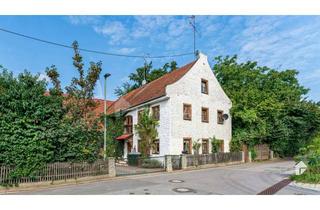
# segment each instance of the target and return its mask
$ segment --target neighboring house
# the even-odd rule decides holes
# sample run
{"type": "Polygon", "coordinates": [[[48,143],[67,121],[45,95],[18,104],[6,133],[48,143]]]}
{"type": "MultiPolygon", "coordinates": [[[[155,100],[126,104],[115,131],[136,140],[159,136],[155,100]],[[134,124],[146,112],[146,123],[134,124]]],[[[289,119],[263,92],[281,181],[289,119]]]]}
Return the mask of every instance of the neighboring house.
{"type": "Polygon", "coordinates": [[[223,115],[228,114],[232,105],[231,101],[221,87],[208,63],[207,56],[200,53],[198,59],[190,63],[132,91],[116,100],[108,109],[107,113],[110,114],[121,112],[125,114],[125,130],[123,135],[116,139],[124,143],[124,158],[129,153],[134,151],[139,152],[139,136],[135,133],[134,126],[138,122],[139,114],[145,107],[149,107],[153,115],[159,120],[158,133],[158,139],[154,140],[157,147],[152,153],[161,156],[170,154],[177,155],[184,153],[193,153],[192,148],[192,143],[200,139],[201,146],[200,153],[211,153],[211,144],[209,138],[214,136],[218,139],[222,141],[221,151],[225,152],[229,152],[229,143],[231,139],[231,118],[224,120],[223,115]]]}

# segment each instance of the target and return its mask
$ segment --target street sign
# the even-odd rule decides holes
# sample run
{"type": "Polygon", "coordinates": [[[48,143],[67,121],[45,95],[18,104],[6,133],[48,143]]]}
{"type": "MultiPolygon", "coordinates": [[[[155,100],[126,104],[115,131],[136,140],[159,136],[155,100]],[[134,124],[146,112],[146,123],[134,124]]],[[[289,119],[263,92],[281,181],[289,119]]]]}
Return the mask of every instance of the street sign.
{"type": "Polygon", "coordinates": [[[296,175],[300,175],[304,173],[306,171],[307,167],[307,165],[302,161],[301,161],[295,165],[295,173],[296,175]]]}

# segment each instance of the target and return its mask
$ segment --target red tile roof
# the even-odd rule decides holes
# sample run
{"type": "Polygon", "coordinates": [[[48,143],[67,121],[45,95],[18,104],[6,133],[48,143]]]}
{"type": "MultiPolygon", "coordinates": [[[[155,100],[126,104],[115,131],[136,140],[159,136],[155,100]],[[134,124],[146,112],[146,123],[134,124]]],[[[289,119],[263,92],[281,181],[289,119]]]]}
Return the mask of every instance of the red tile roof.
{"type": "MultiPolygon", "coordinates": [[[[94,111],[97,115],[105,113],[104,112],[104,100],[102,99],[94,99],[96,98],[92,99],[95,101],[96,105],[95,109],[94,111]]],[[[111,106],[114,101],[107,100],[106,103],[107,101],[106,105],[107,103],[107,108],[111,106]]]]}
{"type": "Polygon", "coordinates": [[[166,95],[166,86],[174,83],[186,74],[192,67],[196,62],[196,60],[178,69],[166,74],[163,76],[132,91],[121,97],[113,103],[111,105],[107,110],[107,114],[115,113],[121,110],[124,110],[137,105],[141,104],[166,95]]]}

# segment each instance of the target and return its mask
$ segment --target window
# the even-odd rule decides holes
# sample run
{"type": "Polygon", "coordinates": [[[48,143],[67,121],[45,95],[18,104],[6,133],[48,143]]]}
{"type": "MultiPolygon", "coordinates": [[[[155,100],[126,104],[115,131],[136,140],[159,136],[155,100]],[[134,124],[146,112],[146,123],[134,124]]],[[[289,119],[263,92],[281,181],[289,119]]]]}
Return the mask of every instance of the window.
{"type": "Polygon", "coordinates": [[[192,108],[190,104],[183,104],[183,119],[186,120],[191,120],[192,118],[192,108]]]}
{"type": "Polygon", "coordinates": [[[138,113],[138,122],[139,122],[144,111],[145,110],[139,110],[138,113]]]}
{"type": "Polygon", "coordinates": [[[209,150],[209,142],[208,144],[209,140],[207,139],[203,139],[202,142],[202,146],[201,144],[202,148],[202,154],[208,154],[209,150]]]}
{"type": "Polygon", "coordinates": [[[133,116],[129,115],[125,117],[124,125],[125,131],[124,130],[125,134],[132,134],[133,126],[133,122],[132,117],[133,116]]]}
{"type": "Polygon", "coordinates": [[[224,124],[223,113],[223,111],[219,110],[217,112],[217,123],[220,124],[224,124]]]}
{"type": "Polygon", "coordinates": [[[202,112],[201,119],[202,117],[202,122],[204,122],[208,123],[209,121],[209,109],[207,108],[202,107],[202,112]]]}
{"type": "Polygon", "coordinates": [[[208,94],[208,80],[202,79],[201,82],[201,93],[208,94]]]}
{"type": "Polygon", "coordinates": [[[186,154],[191,154],[192,148],[192,144],[191,140],[192,142],[191,138],[184,138],[183,141],[183,153],[186,154]]]}
{"type": "Polygon", "coordinates": [[[155,154],[159,154],[160,152],[160,146],[158,138],[157,140],[154,140],[153,142],[154,146],[152,150],[152,153],[155,154]]]}
{"type": "Polygon", "coordinates": [[[152,107],[152,115],[155,120],[159,121],[160,119],[160,106],[159,105],[157,106],[152,107]]]}

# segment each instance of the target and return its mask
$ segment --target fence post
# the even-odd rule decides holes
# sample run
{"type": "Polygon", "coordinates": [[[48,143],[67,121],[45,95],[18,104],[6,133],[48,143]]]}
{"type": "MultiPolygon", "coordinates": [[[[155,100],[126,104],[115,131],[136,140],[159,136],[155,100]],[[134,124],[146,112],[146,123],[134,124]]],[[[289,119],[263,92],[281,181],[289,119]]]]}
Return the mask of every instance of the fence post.
{"type": "Polygon", "coordinates": [[[173,171],[172,166],[172,159],[170,155],[166,155],[165,158],[165,162],[166,172],[172,172],[173,171]]]}
{"type": "Polygon", "coordinates": [[[243,151],[241,151],[242,158],[241,161],[242,162],[244,163],[245,161],[245,152],[243,151]]]}
{"type": "Polygon", "coordinates": [[[273,160],[274,158],[274,153],[271,149],[270,151],[270,160],[273,160]]]}
{"type": "Polygon", "coordinates": [[[248,162],[251,163],[252,161],[252,154],[250,150],[248,153],[248,162]]]}
{"type": "Polygon", "coordinates": [[[182,156],[181,154],[181,169],[186,169],[187,167],[187,156],[183,154],[182,156]]]}
{"type": "Polygon", "coordinates": [[[114,157],[108,157],[108,171],[109,177],[114,177],[116,176],[116,172],[115,159],[114,157]]]}

